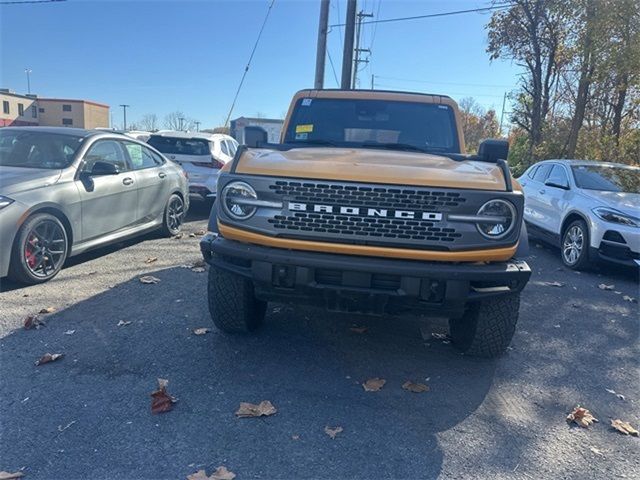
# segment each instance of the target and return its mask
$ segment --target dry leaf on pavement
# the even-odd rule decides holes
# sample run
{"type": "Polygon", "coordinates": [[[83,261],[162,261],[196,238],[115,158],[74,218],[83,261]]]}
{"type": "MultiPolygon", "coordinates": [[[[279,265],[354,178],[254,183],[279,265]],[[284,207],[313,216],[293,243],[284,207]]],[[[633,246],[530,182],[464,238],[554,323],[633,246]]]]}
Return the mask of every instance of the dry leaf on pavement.
{"type": "Polygon", "coordinates": [[[383,387],[387,380],[379,378],[375,378],[369,379],[364,383],[362,385],[365,391],[369,392],[373,392],[378,391],[383,387]]]}
{"type": "Polygon", "coordinates": [[[206,230],[201,229],[201,230],[196,231],[195,234],[197,236],[203,236],[207,233],[206,230]]]}
{"type": "Polygon", "coordinates": [[[603,454],[601,450],[593,446],[591,446],[590,449],[590,451],[598,455],[600,455],[602,456],[603,454]]]}
{"type": "Polygon", "coordinates": [[[61,353],[55,353],[53,354],[49,353],[45,353],[40,359],[35,362],[36,367],[37,366],[56,361],[63,357],[65,355],[61,353]]]}
{"type": "Polygon", "coordinates": [[[55,307],[48,307],[44,308],[39,311],[39,314],[50,314],[55,312],[56,311],[55,307]]]}
{"type": "Polygon", "coordinates": [[[118,326],[126,326],[132,323],[133,322],[129,321],[120,320],[117,325],[118,326]]]}
{"type": "Polygon", "coordinates": [[[361,334],[362,334],[368,331],[368,328],[363,326],[364,327],[360,327],[354,326],[352,327],[350,327],[350,331],[354,333],[361,334]]]}
{"type": "Polygon", "coordinates": [[[4,471],[0,471],[0,480],[9,480],[16,479],[20,478],[24,476],[24,472],[17,472],[11,473],[4,471]]]}
{"type": "Polygon", "coordinates": [[[207,476],[205,470],[200,470],[193,474],[187,476],[187,480],[231,480],[235,479],[236,475],[232,472],[228,470],[225,466],[219,466],[212,474],[211,476],[207,476]]]}
{"type": "Polygon", "coordinates": [[[556,281],[552,281],[554,282],[543,282],[541,283],[545,286],[560,287],[564,287],[565,285],[564,283],[556,281]]]}
{"type": "Polygon", "coordinates": [[[145,261],[146,264],[150,264],[156,262],[158,259],[158,257],[148,257],[145,261]]]}
{"type": "Polygon", "coordinates": [[[204,328],[197,328],[193,330],[193,333],[196,335],[204,335],[212,330],[210,328],[206,328],[202,327],[204,328]]]}
{"type": "Polygon", "coordinates": [[[633,303],[638,303],[637,299],[633,297],[626,295],[624,295],[623,298],[624,301],[627,301],[633,303]]]}
{"type": "Polygon", "coordinates": [[[183,233],[179,233],[175,235],[171,237],[171,238],[175,240],[179,240],[179,239],[183,238],[183,233]]]}
{"type": "Polygon", "coordinates": [[[177,399],[167,393],[166,389],[168,385],[168,380],[160,378],[157,379],[158,385],[158,390],[151,393],[152,401],[151,408],[152,414],[164,413],[169,411],[173,409],[173,404],[177,402],[177,399]]]}
{"type": "Polygon", "coordinates": [[[612,285],[600,284],[598,286],[599,289],[604,290],[614,290],[615,286],[616,285],[612,285]]]}
{"type": "Polygon", "coordinates": [[[143,284],[156,284],[160,282],[160,279],[156,277],[152,276],[143,276],[139,278],[139,281],[143,284]]]}
{"type": "Polygon", "coordinates": [[[63,333],[66,335],[73,335],[75,332],[75,330],[68,330],[63,333]]]}
{"type": "Polygon", "coordinates": [[[638,436],[639,432],[628,423],[618,419],[611,421],[611,426],[616,430],[626,435],[638,436]]]}
{"type": "Polygon", "coordinates": [[[573,410],[567,417],[566,419],[569,423],[573,422],[582,427],[585,428],[589,427],[591,424],[599,421],[591,413],[590,411],[577,405],[573,410]]]}
{"type": "Polygon", "coordinates": [[[191,268],[191,271],[197,273],[201,273],[206,271],[207,270],[203,267],[195,267],[191,268]]]}
{"type": "Polygon", "coordinates": [[[339,426],[333,428],[328,426],[325,426],[324,430],[327,435],[332,439],[335,439],[337,435],[343,431],[343,427],[339,426]]]}
{"type": "Polygon", "coordinates": [[[414,383],[411,381],[406,381],[402,386],[402,388],[408,391],[415,393],[420,393],[424,392],[429,391],[429,387],[427,385],[420,383],[414,383]]]}
{"type": "Polygon", "coordinates": [[[192,268],[195,268],[204,267],[207,265],[205,261],[203,259],[199,259],[201,260],[198,260],[192,264],[192,268]]]}
{"type": "Polygon", "coordinates": [[[23,323],[24,323],[24,329],[27,330],[34,329],[38,329],[42,326],[46,326],[45,322],[34,315],[35,316],[30,316],[26,317],[23,323]]]}
{"type": "Polygon", "coordinates": [[[270,401],[262,401],[258,405],[245,402],[241,402],[239,408],[235,413],[236,416],[240,418],[258,417],[263,416],[269,416],[274,414],[278,411],[270,401]]]}
{"type": "Polygon", "coordinates": [[[626,400],[625,396],[622,394],[618,393],[615,391],[611,389],[604,389],[608,392],[615,395],[620,399],[624,401],[625,400],[626,400]]]}

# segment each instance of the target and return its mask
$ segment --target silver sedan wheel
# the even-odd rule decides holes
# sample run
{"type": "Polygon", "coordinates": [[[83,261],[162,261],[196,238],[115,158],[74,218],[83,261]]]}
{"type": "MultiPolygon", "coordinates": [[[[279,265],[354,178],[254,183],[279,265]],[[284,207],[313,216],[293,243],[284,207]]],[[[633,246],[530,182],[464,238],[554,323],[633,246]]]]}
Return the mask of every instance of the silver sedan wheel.
{"type": "Polygon", "coordinates": [[[564,259],[567,264],[572,265],[578,262],[584,248],[584,239],[585,237],[584,233],[579,225],[574,225],[569,229],[565,235],[563,244],[562,253],[564,259]]]}

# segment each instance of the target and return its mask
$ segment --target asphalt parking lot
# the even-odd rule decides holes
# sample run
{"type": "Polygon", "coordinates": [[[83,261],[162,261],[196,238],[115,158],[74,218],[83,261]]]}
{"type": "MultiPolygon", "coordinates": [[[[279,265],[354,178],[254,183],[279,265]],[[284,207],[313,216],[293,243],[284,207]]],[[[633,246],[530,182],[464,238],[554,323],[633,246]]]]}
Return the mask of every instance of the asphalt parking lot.
{"type": "Polygon", "coordinates": [[[265,326],[253,336],[230,337],[215,331],[197,337],[192,329],[212,326],[206,306],[206,274],[182,267],[199,260],[198,237],[188,236],[206,227],[205,205],[195,201],[182,239],[163,239],[154,234],[72,259],[56,279],[46,285],[24,288],[3,281],[0,291],[0,471],[23,471],[26,479],[180,479],[202,468],[209,473],[222,464],[242,479],[391,478],[637,478],[640,473],[640,439],[613,432],[608,423],[616,417],[640,426],[639,343],[638,305],[623,296],[639,298],[637,272],[609,267],[579,274],[561,267],[557,250],[533,244],[529,261],[535,274],[523,294],[519,326],[509,353],[497,360],[480,360],[460,355],[444,340],[432,337],[424,320],[327,315],[324,311],[270,304],[265,326]],[[169,379],[169,392],[179,399],[172,411],[156,416],[150,413],[150,397],[158,377],[169,379]],[[240,402],[256,402],[269,399],[278,410],[272,417],[239,419],[234,416],[240,402]],[[564,417],[578,404],[587,408],[601,421],[587,429],[569,426],[564,417]],[[24,318],[52,306],[56,312],[41,315],[47,326],[36,330],[23,330],[24,318]],[[360,384],[373,376],[387,380],[380,392],[365,392],[360,384]],[[415,394],[400,388],[406,380],[426,383],[430,391],[415,394]],[[64,353],[63,359],[38,367],[33,363],[45,353],[64,353]],[[161,282],[147,285],[138,282],[141,275],[154,275],[161,282]],[[325,426],[344,428],[333,440],[324,432],[325,426]],[[368,327],[360,334],[349,330],[352,325],[368,327]],[[612,291],[598,288],[599,284],[614,285],[612,291]]]}

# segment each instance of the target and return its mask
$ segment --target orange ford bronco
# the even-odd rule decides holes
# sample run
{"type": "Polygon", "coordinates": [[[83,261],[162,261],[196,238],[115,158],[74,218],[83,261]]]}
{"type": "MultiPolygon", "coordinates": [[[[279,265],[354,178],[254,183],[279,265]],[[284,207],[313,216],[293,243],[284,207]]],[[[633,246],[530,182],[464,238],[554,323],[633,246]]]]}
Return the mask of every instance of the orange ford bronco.
{"type": "Polygon", "coordinates": [[[302,90],[294,96],[285,121],[280,144],[267,144],[264,132],[253,131],[219,175],[217,200],[209,220],[209,233],[201,240],[201,251],[210,266],[208,284],[209,309],[214,323],[225,332],[248,332],[262,323],[267,301],[314,304],[333,311],[384,314],[417,311],[449,318],[450,335],[455,345],[465,353],[488,357],[501,354],[509,345],[518,320],[520,293],[532,273],[522,258],[528,248],[523,221],[523,192],[507,168],[508,143],[501,140],[485,140],[476,155],[466,155],[456,102],[447,96],[397,92],[350,90],[302,90]]]}

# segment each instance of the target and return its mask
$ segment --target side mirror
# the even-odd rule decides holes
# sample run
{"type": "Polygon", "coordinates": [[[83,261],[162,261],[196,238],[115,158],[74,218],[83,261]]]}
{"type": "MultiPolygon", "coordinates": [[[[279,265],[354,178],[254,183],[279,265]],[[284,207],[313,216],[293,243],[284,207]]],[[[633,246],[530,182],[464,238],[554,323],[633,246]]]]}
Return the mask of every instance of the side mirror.
{"type": "Polygon", "coordinates": [[[246,126],[244,129],[244,142],[243,142],[246,146],[255,148],[260,147],[268,143],[268,135],[266,131],[262,127],[254,126],[246,126]]]}
{"type": "Polygon", "coordinates": [[[90,175],[93,176],[116,175],[120,173],[119,168],[115,165],[111,163],[98,161],[93,165],[90,175]]]}
{"type": "Polygon", "coordinates": [[[508,140],[496,139],[485,139],[480,145],[478,151],[478,157],[481,157],[481,160],[492,163],[497,163],[498,159],[506,160],[508,156],[509,148],[508,140]]]}
{"type": "Polygon", "coordinates": [[[545,186],[553,187],[558,188],[565,190],[569,190],[569,186],[566,181],[558,178],[550,178],[545,181],[545,186]]]}

